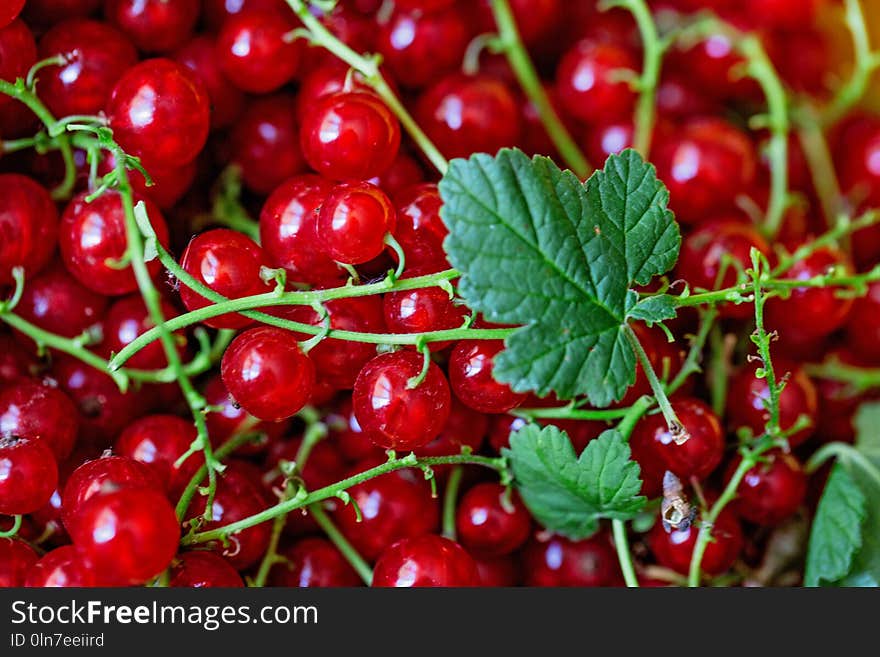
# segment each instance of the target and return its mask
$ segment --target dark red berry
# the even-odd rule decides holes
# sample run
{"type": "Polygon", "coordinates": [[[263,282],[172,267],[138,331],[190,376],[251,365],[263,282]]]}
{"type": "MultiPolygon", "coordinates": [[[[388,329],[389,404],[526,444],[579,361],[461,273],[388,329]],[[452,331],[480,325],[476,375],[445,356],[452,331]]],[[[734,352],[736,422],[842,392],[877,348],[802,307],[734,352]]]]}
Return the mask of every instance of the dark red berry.
{"type": "MultiPolygon", "coordinates": [[[[421,333],[458,328],[462,326],[469,313],[465,306],[454,301],[446,291],[437,286],[386,294],[383,301],[386,327],[390,333],[421,333]]],[[[436,350],[443,349],[450,342],[432,342],[432,348],[436,350]]],[[[417,267],[409,270],[403,279],[422,273],[417,267]]]]}
{"type": "Polygon", "coordinates": [[[456,517],[456,526],[459,542],[471,552],[484,557],[497,557],[511,553],[523,544],[529,537],[531,526],[531,517],[516,492],[507,490],[503,485],[491,483],[482,483],[473,487],[466,492],[459,502],[456,517]]]}
{"type": "Polygon", "coordinates": [[[233,125],[244,107],[244,94],[232,84],[222,71],[216,56],[216,44],[212,36],[200,35],[191,39],[174,53],[175,61],[187,68],[202,82],[210,99],[211,109],[211,128],[223,128],[233,125]]]}
{"type": "MultiPolygon", "coordinates": [[[[725,510],[720,515],[711,529],[711,537],[701,561],[701,571],[712,576],[721,574],[730,569],[743,549],[743,536],[739,521],[731,511],[725,510]]],[[[699,521],[685,529],[667,532],[659,522],[655,524],[649,535],[649,545],[659,564],[683,575],[688,574],[694,549],[700,529],[699,521]]]]}
{"type": "Polygon", "coordinates": [[[463,450],[468,449],[473,453],[478,453],[488,432],[489,422],[489,417],[470,408],[461,403],[456,397],[452,395],[449,416],[440,433],[434,440],[415,450],[419,456],[443,456],[460,454],[463,450]]]}
{"type": "Polygon", "coordinates": [[[143,52],[166,53],[182,45],[192,33],[200,10],[200,0],[176,0],[172,3],[165,0],[105,0],[104,13],[108,21],[114,24],[127,34],[138,48],[143,52]]]}
{"type": "Polygon", "coordinates": [[[239,453],[258,453],[263,451],[268,443],[278,438],[286,429],[286,423],[280,422],[262,422],[258,421],[240,406],[236,404],[223,383],[221,376],[217,375],[209,380],[203,392],[207,404],[211,411],[205,415],[209,435],[213,444],[218,446],[234,435],[243,431],[252,431],[264,437],[264,440],[255,441],[240,448],[239,453]]]}
{"type": "Polygon", "coordinates": [[[21,11],[25,4],[25,0],[8,0],[0,9],[0,28],[4,27],[13,21],[21,11]]]}
{"type": "Polygon", "coordinates": [[[637,61],[629,51],[617,45],[584,39],[562,57],[556,72],[556,88],[561,105],[572,116],[582,121],[593,122],[628,116],[634,106],[636,94],[627,82],[616,77],[622,70],[634,73],[639,69],[637,61]]]}
{"type": "Polygon", "coordinates": [[[227,560],[213,552],[196,550],[179,554],[171,564],[169,586],[174,587],[201,588],[221,587],[226,588],[235,588],[244,586],[242,578],[227,560]]]}
{"type": "Polygon", "coordinates": [[[449,231],[440,217],[440,210],[442,203],[436,184],[427,183],[406,188],[395,200],[397,211],[397,221],[393,234],[404,251],[407,262],[419,263],[427,270],[441,270],[449,267],[443,247],[443,242],[449,231]]]}
{"type": "Polygon", "coordinates": [[[448,539],[434,535],[429,534],[421,536],[405,539],[396,543],[382,553],[374,569],[372,587],[466,587],[479,585],[480,581],[476,565],[472,557],[458,544],[448,539]]]}
{"type": "Polygon", "coordinates": [[[179,490],[189,482],[203,460],[199,453],[192,454],[177,467],[177,461],[187,453],[196,437],[196,429],[192,422],[173,415],[149,415],[137,420],[124,429],[114,445],[115,453],[123,457],[127,457],[146,465],[152,470],[157,478],[169,492],[179,490]]]}
{"type": "MultiPolygon", "coordinates": [[[[795,457],[777,450],[763,455],[762,460],[746,473],[737,489],[737,496],[734,502],[734,508],[742,518],[760,525],[776,525],[794,514],[804,501],[807,491],[807,475],[795,457]]],[[[733,462],[728,471],[729,478],[740,462],[733,462]]]]}
{"type": "Polygon", "coordinates": [[[391,200],[378,187],[366,182],[354,183],[343,183],[334,187],[322,205],[318,216],[317,235],[320,246],[331,259],[347,264],[360,264],[368,262],[382,253],[385,247],[384,237],[395,228],[396,216],[391,200]]]}
{"type": "Polygon", "coordinates": [[[283,587],[349,587],[362,585],[361,580],[336,547],[328,540],[316,537],[309,537],[301,540],[280,553],[285,560],[272,568],[269,579],[269,585],[283,587]]]}
{"type": "Polygon", "coordinates": [[[880,362],[880,351],[878,347],[880,343],[880,282],[871,282],[868,287],[866,294],[855,299],[846,324],[846,344],[861,358],[871,363],[880,362]]]}
{"type": "Polygon", "coordinates": [[[54,493],[58,478],[57,461],[48,443],[39,438],[20,437],[13,435],[4,435],[0,440],[0,514],[11,515],[21,515],[30,513],[42,507],[54,493]]]}
{"type": "Polygon", "coordinates": [[[76,587],[92,587],[97,585],[96,566],[86,561],[74,545],[66,545],[47,552],[44,556],[31,567],[23,584],[28,587],[61,587],[65,588],[76,587]]]}
{"type": "Polygon", "coordinates": [[[524,582],[525,586],[556,587],[589,587],[617,585],[621,579],[618,562],[614,551],[606,535],[602,534],[586,540],[574,541],[545,533],[537,533],[524,548],[522,555],[522,563],[524,582]]]}
{"type": "Polygon", "coordinates": [[[58,237],[58,213],[48,192],[31,178],[16,174],[0,174],[0,241],[0,285],[13,283],[12,269],[16,266],[24,267],[26,277],[33,276],[47,264],[53,252],[58,237]]]}
{"type": "Polygon", "coordinates": [[[60,390],[49,380],[43,382],[32,379],[21,379],[13,386],[0,388],[0,436],[15,436],[42,441],[49,447],[57,460],[63,460],[70,454],[76,441],[78,429],[77,410],[71,399],[60,390]]]}
{"type": "MultiPolygon", "coordinates": [[[[33,34],[26,24],[20,18],[12,21],[0,29],[0,79],[13,83],[18,78],[24,78],[32,65],[37,61],[37,49],[33,34]]],[[[12,97],[6,94],[0,94],[0,106],[13,102],[12,97]]]]}
{"type": "MultiPolygon", "coordinates": [[[[154,327],[154,322],[140,295],[136,294],[117,299],[109,309],[104,319],[102,350],[108,355],[119,352],[141,334],[154,327]]],[[[167,366],[167,357],[161,342],[157,340],[147,345],[125,362],[127,367],[138,369],[160,369],[167,366]]],[[[179,314],[171,304],[162,300],[160,304],[163,317],[167,320],[179,314]]],[[[176,332],[173,337],[178,344],[178,352],[182,354],[185,350],[184,336],[176,332]]]]}
{"type": "Polygon", "coordinates": [[[35,551],[23,541],[10,538],[0,538],[0,588],[20,587],[24,586],[27,575],[39,558],[35,551]]]}
{"type": "Polygon", "coordinates": [[[508,385],[497,381],[493,375],[493,360],[503,348],[503,343],[499,341],[460,341],[452,351],[449,364],[449,373],[450,383],[456,396],[467,406],[484,413],[503,413],[521,404],[526,399],[526,393],[514,393],[508,385]]]}

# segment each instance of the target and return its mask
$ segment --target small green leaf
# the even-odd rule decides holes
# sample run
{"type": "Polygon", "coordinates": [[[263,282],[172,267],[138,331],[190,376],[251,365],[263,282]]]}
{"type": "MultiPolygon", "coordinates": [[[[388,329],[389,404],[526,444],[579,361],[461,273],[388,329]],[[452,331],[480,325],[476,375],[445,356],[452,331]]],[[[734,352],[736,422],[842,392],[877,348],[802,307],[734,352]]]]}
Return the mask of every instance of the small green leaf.
{"type": "Polygon", "coordinates": [[[575,540],[588,537],[597,531],[600,519],[628,520],[636,516],[646,503],[646,498],[639,495],[641,485],[639,464],[632,460],[629,446],[617,430],[608,430],[589,443],[578,458],[566,433],[551,425],[541,428],[535,425],[528,425],[510,436],[510,448],[503,451],[511,464],[515,484],[524,502],[536,519],[546,528],[575,540]]]}
{"type": "Polygon", "coordinates": [[[862,524],[866,516],[865,497],[842,464],[837,463],[832,470],[819,503],[810,534],[804,580],[805,586],[818,586],[824,583],[833,583],[846,576],[852,566],[853,558],[862,545],[862,524]]]}
{"type": "Polygon", "coordinates": [[[627,318],[640,320],[652,323],[676,317],[676,303],[673,297],[664,294],[644,298],[637,303],[628,313],[627,318]]]}
{"type": "Polygon", "coordinates": [[[680,244],[680,234],[667,205],[669,192],[656,177],[655,169],[631,149],[608,158],[604,170],[596,172],[584,185],[570,171],[561,171],[548,157],[529,158],[519,150],[502,149],[495,157],[484,154],[453,160],[439,187],[444,203],[440,212],[451,233],[444,244],[452,264],[463,273],[458,289],[469,306],[493,322],[523,325],[506,340],[506,349],[495,358],[494,375],[518,391],[534,390],[541,396],[553,391],[563,400],[586,394],[593,406],[605,406],[620,398],[635,379],[635,356],[622,331],[628,319],[668,318],[674,314],[669,300],[639,304],[633,285],[641,285],[674,266],[680,244]]]}

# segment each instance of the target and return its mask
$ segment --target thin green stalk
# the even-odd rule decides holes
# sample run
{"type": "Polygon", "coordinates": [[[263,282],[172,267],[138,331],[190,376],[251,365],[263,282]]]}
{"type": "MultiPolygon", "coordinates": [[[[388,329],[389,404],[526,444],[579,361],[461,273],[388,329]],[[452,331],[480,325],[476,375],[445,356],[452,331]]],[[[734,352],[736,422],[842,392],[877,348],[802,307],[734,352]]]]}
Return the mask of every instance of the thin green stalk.
{"type": "Polygon", "coordinates": [[[22,515],[18,514],[12,516],[13,520],[13,524],[9,530],[0,530],[0,538],[11,538],[16,536],[22,525],[22,515]]]}
{"type": "Polygon", "coordinates": [[[368,587],[372,584],[373,572],[369,565],[333,523],[319,503],[309,504],[309,512],[316,522],[368,587]]]}
{"type": "Polygon", "coordinates": [[[617,519],[612,519],[612,525],[613,539],[626,586],[630,588],[639,588],[639,583],[634,568],[627,535],[625,523],[617,519]]]}
{"type": "Polygon", "coordinates": [[[541,418],[552,419],[595,420],[616,420],[626,416],[630,408],[598,409],[581,409],[572,404],[560,407],[538,408],[519,408],[511,410],[510,414],[529,419],[537,419],[541,418]]]}
{"type": "Polygon", "coordinates": [[[463,466],[456,466],[451,469],[448,477],[444,494],[442,521],[442,535],[452,540],[456,540],[456,511],[459,491],[463,473],[463,466]]]}
{"type": "Polygon", "coordinates": [[[491,7],[498,30],[498,37],[495,41],[493,50],[503,53],[528,99],[535,106],[548,135],[565,163],[579,178],[584,179],[592,173],[593,169],[570,134],[550,101],[520,36],[513,13],[507,0],[491,0],[491,7]]]}
{"type": "Polygon", "coordinates": [[[780,432],[779,412],[779,401],[782,388],[776,376],[770,352],[770,344],[771,338],[767,332],[764,323],[764,307],[766,300],[763,289],[763,267],[765,263],[764,257],[753,248],[752,253],[753,270],[749,270],[753,280],[755,322],[756,327],[750,338],[757,347],[761,365],[759,371],[767,383],[768,393],[768,420],[766,426],[767,433],[771,436],[778,436],[780,432]]]}
{"type": "Polygon", "coordinates": [[[854,393],[862,393],[875,388],[880,388],[880,368],[867,368],[849,365],[838,360],[830,360],[823,363],[815,364],[806,364],[803,369],[813,378],[830,380],[849,384],[854,393]]]}
{"type": "Polygon", "coordinates": [[[798,128],[797,133],[825,219],[827,226],[834,227],[840,216],[849,217],[843,211],[843,200],[836,172],[826,137],[813,110],[802,110],[799,116],[798,128]]]}
{"type": "Polygon", "coordinates": [[[493,458],[474,455],[460,455],[417,458],[414,453],[402,458],[393,458],[385,463],[325,487],[288,501],[281,502],[249,517],[209,531],[195,533],[183,538],[182,545],[191,545],[216,540],[220,540],[229,535],[275,518],[278,514],[287,513],[336,496],[349,488],[373,478],[402,468],[427,466],[471,464],[480,465],[502,472],[506,472],[506,464],[503,458],[493,458]]]}
{"type": "Polygon", "coordinates": [[[303,0],[285,0],[298,16],[304,25],[312,44],[324,48],[363,75],[365,83],[370,86],[396,116],[403,127],[429,160],[442,175],[448,167],[448,162],[405,108],[380,72],[377,58],[364,56],[354,51],[329,31],[309,10],[308,3],[303,0]]]}
{"type": "Polygon", "coordinates": [[[626,414],[618,424],[617,429],[624,438],[628,440],[638,420],[653,406],[655,400],[651,397],[646,395],[639,398],[628,410],[626,414]]]}
{"type": "Polygon", "coordinates": [[[701,371],[701,361],[705,345],[711,329],[715,326],[715,321],[719,315],[716,306],[710,306],[706,311],[702,312],[700,326],[696,335],[692,337],[688,354],[677,375],[667,386],[667,393],[672,394],[684,384],[691,375],[701,371]]]}

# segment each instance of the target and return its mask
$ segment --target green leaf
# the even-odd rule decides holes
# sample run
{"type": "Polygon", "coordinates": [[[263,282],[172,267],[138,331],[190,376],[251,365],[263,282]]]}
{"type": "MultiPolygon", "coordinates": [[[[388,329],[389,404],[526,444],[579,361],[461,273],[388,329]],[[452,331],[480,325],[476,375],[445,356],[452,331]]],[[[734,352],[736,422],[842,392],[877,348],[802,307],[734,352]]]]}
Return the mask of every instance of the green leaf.
{"type": "Polygon", "coordinates": [[[578,458],[566,433],[551,425],[541,428],[535,425],[528,425],[510,436],[510,449],[505,449],[504,454],[510,461],[516,486],[524,502],[536,519],[546,528],[575,540],[588,537],[597,531],[600,519],[628,520],[636,516],[646,503],[646,498],[640,495],[641,484],[639,464],[632,460],[629,446],[617,430],[608,430],[589,443],[578,458]]]}
{"type": "Polygon", "coordinates": [[[644,298],[637,303],[628,313],[628,318],[640,320],[652,323],[676,317],[676,303],[673,297],[664,294],[644,298]]]}
{"type": "Polygon", "coordinates": [[[819,503],[810,534],[804,580],[805,586],[819,586],[822,582],[831,583],[838,581],[849,573],[855,555],[862,545],[862,524],[865,518],[865,497],[842,463],[837,463],[832,470],[819,503]]]}
{"type": "Polygon", "coordinates": [[[674,266],[680,244],[679,230],[667,208],[668,190],[657,180],[654,168],[631,149],[609,158],[603,171],[596,172],[584,186],[570,171],[561,171],[548,157],[529,158],[519,150],[503,149],[494,157],[484,154],[453,160],[439,187],[444,203],[440,213],[451,231],[444,244],[452,264],[463,273],[458,289],[468,305],[491,321],[523,326],[508,338],[505,350],[495,358],[494,375],[518,391],[534,390],[541,396],[552,391],[565,400],[584,393],[594,406],[606,406],[622,396],[635,377],[635,356],[622,330],[628,320],[672,316],[670,304],[661,300],[641,305],[632,285],[641,285],[674,266]]]}

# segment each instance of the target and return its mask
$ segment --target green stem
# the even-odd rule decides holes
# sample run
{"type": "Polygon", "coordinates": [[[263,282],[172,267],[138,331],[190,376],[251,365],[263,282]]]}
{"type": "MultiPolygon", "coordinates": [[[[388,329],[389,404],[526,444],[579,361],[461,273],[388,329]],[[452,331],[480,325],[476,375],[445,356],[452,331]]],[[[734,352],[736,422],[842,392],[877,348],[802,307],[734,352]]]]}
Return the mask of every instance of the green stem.
{"type": "Polygon", "coordinates": [[[595,420],[614,420],[622,418],[629,412],[629,408],[601,409],[578,409],[572,404],[560,407],[540,408],[519,408],[511,410],[510,414],[529,419],[545,418],[550,419],[595,420]]]}
{"type": "Polygon", "coordinates": [[[766,426],[767,433],[771,436],[778,436],[780,431],[779,416],[779,403],[781,388],[776,376],[770,352],[770,337],[765,328],[764,321],[764,307],[766,299],[763,293],[762,283],[763,273],[763,256],[753,249],[752,256],[753,268],[750,272],[753,279],[755,323],[756,327],[750,338],[757,347],[763,373],[763,377],[767,383],[769,408],[766,408],[769,416],[766,426]]]}
{"type": "Polygon", "coordinates": [[[842,211],[842,195],[826,137],[813,110],[803,110],[800,115],[799,125],[797,133],[825,219],[827,226],[832,227],[836,224],[839,216],[846,216],[842,211]]]}
{"type": "Polygon", "coordinates": [[[584,179],[592,173],[593,169],[570,134],[550,101],[526,49],[523,44],[512,12],[508,0],[491,0],[491,7],[498,30],[497,48],[504,54],[520,85],[530,102],[534,105],[551,140],[566,164],[579,178],[584,179]]]}
{"type": "Polygon", "coordinates": [[[333,523],[319,503],[309,504],[309,512],[316,522],[368,587],[372,584],[373,572],[369,565],[333,523]]]}
{"type": "Polygon", "coordinates": [[[628,440],[638,420],[653,406],[655,400],[651,397],[646,395],[639,398],[628,410],[626,414],[619,423],[617,429],[624,438],[628,440]]]}
{"type": "Polygon", "coordinates": [[[0,539],[5,538],[11,538],[16,536],[21,527],[22,523],[22,515],[17,514],[12,516],[13,520],[13,523],[10,529],[5,531],[0,531],[0,539]]]}
{"type": "Polygon", "coordinates": [[[849,461],[864,471],[880,489],[880,469],[858,449],[850,444],[839,442],[833,442],[825,445],[815,452],[805,464],[804,469],[809,474],[813,474],[828,460],[835,457],[840,460],[849,461]]]}
{"type": "Polygon", "coordinates": [[[680,388],[687,380],[693,374],[701,371],[701,361],[705,344],[711,329],[715,326],[718,313],[716,306],[710,306],[701,316],[701,322],[697,334],[692,338],[688,354],[677,375],[667,386],[667,393],[672,394],[680,388]]]}
{"type": "Polygon", "coordinates": [[[451,469],[448,477],[444,494],[442,521],[442,535],[452,540],[456,540],[456,510],[458,497],[463,471],[462,466],[456,466],[451,469]]]}
{"type": "Polygon", "coordinates": [[[617,519],[612,519],[612,525],[613,537],[616,550],[626,586],[630,588],[639,588],[639,583],[634,568],[627,535],[625,523],[617,519]]]}
{"type": "Polygon", "coordinates": [[[852,388],[854,393],[859,394],[874,388],[880,388],[880,368],[866,368],[849,365],[835,359],[818,364],[808,364],[803,367],[810,377],[831,380],[849,384],[852,388]]]}
{"type": "Polygon", "coordinates": [[[364,76],[366,84],[370,86],[396,116],[403,127],[429,160],[442,175],[448,167],[448,162],[405,108],[380,72],[377,59],[364,56],[356,52],[330,32],[309,10],[308,3],[303,0],[285,0],[299,17],[308,32],[311,43],[326,49],[364,76]]]}
{"type": "Polygon", "coordinates": [[[724,303],[738,303],[749,301],[749,298],[744,295],[742,286],[735,286],[718,290],[694,294],[689,293],[685,296],[673,297],[677,307],[690,307],[702,305],[724,303]]]}
{"type": "Polygon", "coordinates": [[[461,455],[417,458],[411,454],[406,457],[391,459],[385,463],[312,492],[298,499],[281,502],[249,517],[209,531],[195,533],[182,539],[182,545],[191,545],[221,539],[234,533],[273,519],[280,514],[289,512],[337,496],[345,490],[370,479],[402,468],[413,467],[443,465],[476,464],[503,472],[507,470],[504,459],[470,455],[461,455]]]}

